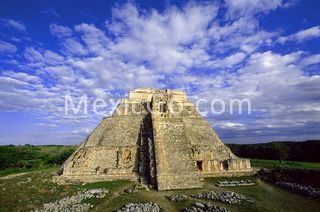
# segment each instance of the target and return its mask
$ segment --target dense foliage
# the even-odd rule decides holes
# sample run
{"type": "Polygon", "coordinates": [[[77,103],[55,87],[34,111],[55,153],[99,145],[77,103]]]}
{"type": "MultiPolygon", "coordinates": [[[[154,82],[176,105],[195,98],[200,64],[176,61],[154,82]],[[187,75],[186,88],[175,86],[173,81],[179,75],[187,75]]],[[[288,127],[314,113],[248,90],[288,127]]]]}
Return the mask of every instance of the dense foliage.
{"type": "Polygon", "coordinates": [[[301,161],[316,162],[320,162],[320,140],[313,140],[315,141],[295,142],[275,142],[259,144],[228,144],[233,153],[240,157],[260,159],[279,160],[301,161]]]}
{"type": "Polygon", "coordinates": [[[30,145],[18,146],[9,145],[7,146],[0,146],[0,170],[4,170],[8,168],[23,168],[27,169],[45,167],[56,165],[60,165],[73,153],[77,146],[34,146],[30,145]]]}

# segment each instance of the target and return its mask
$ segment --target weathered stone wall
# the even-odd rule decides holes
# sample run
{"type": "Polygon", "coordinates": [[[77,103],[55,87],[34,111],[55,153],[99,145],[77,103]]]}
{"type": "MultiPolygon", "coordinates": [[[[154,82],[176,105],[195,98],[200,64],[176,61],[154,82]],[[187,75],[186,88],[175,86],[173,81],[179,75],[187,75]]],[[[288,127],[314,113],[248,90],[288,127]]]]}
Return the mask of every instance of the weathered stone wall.
{"type": "Polygon", "coordinates": [[[136,162],[137,146],[128,146],[126,147],[84,147],[79,150],[74,156],[71,163],[69,163],[65,170],[65,174],[67,175],[98,174],[107,174],[130,173],[137,171],[138,167],[137,168],[136,162]],[[108,156],[106,159],[106,155],[108,156]]]}
{"type": "Polygon", "coordinates": [[[149,88],[146,88],[142,89],[135,89],[134,91],[130,91],[129,96],[129,100],[133,102],[151,102],[152,97],[157,90],[155,89],[149,88]]]}
{"type": "Polygon", "coordinates": [[[157,178],[157,186],[158,190],[182,189],[189,188],[198,188],[203,186],[199,176],[191,158],[191,146],[186,142],[187,140],[185,136],[183,122],[181,118],[174,118],[162,117],[155,113],[152,117],[153,124],[154,138],[154,143],[156,156],[157,178]]]}
{"type": "Polygon", "coordinates": [[[84,144],[84,146],[106,146],[111,147],[126,146],[137,145],[138,139],[139,139],[140,127],[145,116],[138,115],[126,116],[114,116],[103,119],[96,129],[89,135],[84,144]]]}
{"type": "Polygon", "coordinates": [[[106,179],[118,179],[120,175],[122,179],[132,179],[139,170],[139,155],[138,151],[140,139],[141,125],[143,122],[144,116],[134,115],[130,116],[123,115],[119,116],[112,116],[104,119],[93,131],[74,154],[72,154],[68,160],[64,163],[63,176],[70,179],[86,179],[89,175],[95,179],[103,180],[106,179]]]}

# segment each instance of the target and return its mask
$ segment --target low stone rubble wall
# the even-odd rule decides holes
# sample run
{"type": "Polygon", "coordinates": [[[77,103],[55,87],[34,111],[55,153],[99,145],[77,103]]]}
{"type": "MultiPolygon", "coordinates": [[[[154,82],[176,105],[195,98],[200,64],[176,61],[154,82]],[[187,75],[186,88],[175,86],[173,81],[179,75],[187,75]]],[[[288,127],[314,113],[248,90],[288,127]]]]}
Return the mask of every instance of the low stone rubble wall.
{"type": "Polygon", "coordinates": [[[194,206],[186,208],[181,211],[186,212],[228,212],[228,210],[227,208],[213,205],[210,203],[204,203],[196,202],[194,205],[194,206]]]}
{"type": "Polygon", "coordinates": [[[243,195],[235,192],[229,191],[215,192],[217,191],[210,191],[210,192],[194,194],[194,195],[191,196],[195,198],[200,198],[216,200],[226,203],[231,204],[239,204],[248,199],[243,195]]]}
{"type": "Polygon", "coordinates": [[[167,198],[173,202],[178,202],[187,200],[189,198],[185,195],[177,195],[179,194],[175,195],[167,196],[167,198]]]}
{"type": "Polygon", "coordinates": [[[125,189],[119,192],[119,195],[123,195],[133,193],[135,193],[139,191],[138,189],[143,187],[136,186],[135,184],[135,186],[125,189]]]}
{"type": "Polygon", "coordinates": [[[304,195],[315,198],[320,200],[320,189],[317,189],[313,187],[309,186],[305,186],[300,184],[287,182],[280,181],[275,184],[278,185],[278,186],[294,192],[303,194],[304,195]]]}
{"type": "Polygon", "coordinates": [[[259,177],[263,180],[269,183],[280,187],[293,192],[301,194],[308,197],[314,198],[320,200],[320,185],[319,181],[320,171],[316,170],[300,170],[289,168],[283,168],[279,168],[271,169],[272,170],[266,169],[261,169],[259,172],[259,177]]]}
{"type": "Polygon", "coordinates": [[[75,212],[73,211],[81,212],[85,212],[91,210],[89,209],[93,207],[94,206],[89,203],[82,203],[83,200],[93,198],[103,198],[108,192],[108,190],[104,189],[92,189],[90,190],[78,191],[77,195],[65,197],[59,200],[52,202],[44,204],[42,209],[37,209],[34,211],[39,212],[58,212],[62,211],[67,212],[75,212]]]}
{"type": "Polygon", "coordinates": [[[244,179],[246,180],[230,180],[218,181],[218,185],[217,183],[216,186],[221,187],[228,187],[245,186],[251,186],[256,184],[254,183],[249,179],[244,179]]]}
{"type": "Polygon", "coordinates": [[[137,202],[139,203],[128,203],[124,205],[124,207],[116,211],[119,212],[160,212],[160,206],[159,208],[158,204],[150,202],[148,203],[143,203],[137,202]]]}

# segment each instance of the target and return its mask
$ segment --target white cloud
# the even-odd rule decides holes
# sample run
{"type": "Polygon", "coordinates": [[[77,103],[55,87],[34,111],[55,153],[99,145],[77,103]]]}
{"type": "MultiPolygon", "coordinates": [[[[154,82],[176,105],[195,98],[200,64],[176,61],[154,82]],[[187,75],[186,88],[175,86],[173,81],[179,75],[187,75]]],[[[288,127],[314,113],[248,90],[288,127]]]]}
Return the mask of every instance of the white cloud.
{"type": "Polygon", "coordinates": [[[304,58],[303,59],[301,62],[302,67],[303,66],[307,66],[316,64],[320,63],[320,54],[314,54],[316,55],[311,55],[304,58]]]}
{"type": "Polygon", "coordinates": [[[221,122],[217,124],[213,127],[218,127],[223,129],[227,128],[228,129],[240,130],[244,130],[246,129],[245,125],[241,123],[231,122],[221,122]]]}
{"type": "Polygon", "coordinates": [[[92,129],[86,128],[84,128],[80,130],[73,130],[72,133],[75,134],[79,134],[86,135],[90,133],[92,129]]]}
{"type": "Polygon", "coordinates": [[[84,42],[85,43],[88,50],[92,53],[94,53],[98,55],[104,54],[108,46],[109,42],[103,31],[97,28],[93,25],[92,24],[88,24],[82,23],[84,24],[77,25],[75,26],[75,30],[80,33],[82,34],[81,37],[84,42]]]}
{"type": "Polygon", "coordinates": [[[22,32],[26,32],[26,28],[24,24],[18,21],[11,19],[1,19],[3,25],[8,26],[6,27],[14,28],[14,29],[22,32]]]}
{"type": "Polygon", "coordinates": [[[260,12],[265,13],[271,10],[273,10],[281,6],[282,4],[282,0],[225,0],[225,3],[227,8],[227,12],[226,17],[232,19],[234,19],[245,16],[250,16],[255,15],[255,14],[260,12]]]}
{"type": "MultiPolygon", "coordinates": [[[[247,98],[252,101],[253,115],[248,117],[220,115],[206,117],[215,123],[218,130],[222,130],[225,136],[235,133],[249,133],[253,138],[267,126],[275,126],[268,130],[287,129],[292,126],[310,127],[312,122],[319,123],[318,91],[320,83],[318,75],[308,76],[303,68],[319,62],[319,55],[310,55],[302,51],[298,51],[281,54],[272,51],[279,33],[265,31],[254,16],[275,9],[281,5],[281,1],[227,1],[229,11],[226,18],[234,17],[240,14],[245,14],[242,18],[229,19],[225,22],[218,19],[218,12],[221,7],[218,3],[189,3],[181,8],[171,6],[162,12],[154,10],[140,10],[131,3],[115,7],[112,11],[112,19],[106,22],[106,28],[101,28],[89,23],[83,23],[70,27],[54,24],[50,24],[50,30],[61,50],[46,49],[43,45],[33,44],[25,48],[23,55],[18,55],[9,61],[20,71],[1,71],[0,76],[0,107],[2,111],[35,111],[43,116],[41,121],[47,120],[48,126],[69,126],[68,131],[83,136],[90,131],[77,129],[92,129],[101,117],[91,112],[87,115],[81,114],[64,114],[64,94],[68,93],[78,98],[85,94],[91,99],[98,96],[108,99],[122,97],[128,90],[139,87],[179,88],[184,89],[193,97],[212,99],[247,98]]],[[[314,32],[298,33],[289,39],[302,40],[315,36],[314,32]]],[[[62,132],[58,134],[65,137],[68,133],[62,132]]],[[[240,135],[238,139],[246,139],[245,135],[240,135]]]]}
{"type": "Polygon", "coordinates": [[[15,53],[17,51],[17,47],[14,45],[10,43],[0,40],[0,54],[1,52],[4,53],[15,53]]]}
{"type": "Polygon", "coordinates": [[[205,46],[208,46],[207,29],[210,23],[216,16],[218,8],[214,5],[197,5],[190,3],[181,10],[173,7],[161,14],[154,10],[146,14],[140,13],[133,5],[128,4],[123,7],[114,9],[113,18],[115,21],[107,24],[108,29],[115,34],[117,38],[115,43],[111,47],[112,51],[137,63],[147,61],[151,64],[153,69],[160,69],[167,72],[177,71],[182,68],[191,66],[202,58],[207,59],[208,55],[205,51],[205,46]],[[186,45],[190,45],[189,49],[186,45]]]}
{"type": "Polygon", "coordinates": [[[287,8],[295,6],[297,6],[300,1],[301,0],[287,0],[285,3],[284,1],[282,7],[287,8]]]}
{"type": "Polygon", "coordinates": [[[225,67],[230,68],[243,61],[246,56],[246,54],[242,52],[238,52],[236,53],[231,55],[217,61],[212,61],[212,66],[217,67],[225,67]]]}
{"type": "Polygon", "coordinates": [[[43,60],[43,56],[42,55],[39,51],[32,47],[27,47],[25,50],[24,56],[29,60],[34,62],[41,61],[43,60]]]}
{"type": "Polygon", "coordinates": [[[37,123],[36,125],[40,126],[49,127],[59,127],[55,124],[43,123],[37,123]]]}
{"type": "Polygon", "coordinates": [[[3,74],[3,75],[11,77],[21,81],[36,83],[40,82],[42,80],[37,76],[31,75],[26,73],[20,72],[9,71],[5,71],[1,73],[3,74]]]}
{"type": "Polygon", "coordinates": [[[0,78],[0,82],[1,82],[0,84],[2,89],[13,88],[16,86],[24,86],[28,84],[29,83],[27,83],[23,81],[18,80],[10,77],[3,76],[1,77],[0,78]]]}
{"type": "Polygon", "coordinates": [[[300,41],[308,40],[313,38],[320,37],[320,26],[316,26],[305,30],[300,31],[293,35],[293,39],[300,41]]]}
{"type": "Polygon", "coordinates": [[[74,38],[69,38],[65,40],[64,39],[63,46],[66,51],[72,55],[72,54],[77,55],[84,55],[88,54],[88,52],[86,48],[77,40],[74,38]]]}
{"type": "Polygon", "coordinates": [[[242,52],[239,52],[235,54],[227,57],[224,60],[224,62],[227,67],[230,67],[235,66],[233,65],[240,63],[245,57],[247,55],[242,52]]]}
{"type": "Polygon", "coordinates": [[[45,50],[43,54],[44,61],[49,64],[56,65],[56,64],[60,64],[64,61],[64,57],[54,52],[49,50],[45,50]]]}
{"type": "Polygon", "coordinates": [[[59,38],[67,37],[71,37],[73,33],[71,29],[68,27],[56,24],[50,24],[50,30],[51,34],[59,38]]]}
{"type": "MultiPolygon", "coordinates": [[[[236,72],[225,74],[222,72],[217,75],[206,76],[206,80],[199,84],[196,84],[198,89],[196,95],[209,101],[215,99],[224,99],[226,103],[226,108],[231,107],[228,103],[230,98],[235,99],[248,98],[251,102],[253,111],[252,115],[236,115],[230,116],[226,113],[221,116],[208,116],[208,119],[215,123],[216,129],[226,135],[234,132],[232,128],[239,130],[241,126],[230,124],[227,123],[236,123],[245,124],[246,135],[237,134],[237,139],[242,140],[244,139],[265,141],[269,135],[274,134],[280,136],[285,131],[287,132],[293,130],[291,135],[286,134],[287,138],[297,136],[295,131],[303,133],[305,128],[310,128],[309,134],[305,134],[305,136],[316,136],[316,128],[312,127],[313,124],[320,122],[319,109],[319,103],[320,95],[318,91],[320,88],[320,78],[305,75],[304,71],[301,68],[299,61],[305,56],[300,52],[294,52],[290,54],[282,55],[269,51],[265,52],[252,54],[248,59],[246,64],[236,72]],[[268,125],[277,126],[269,132],[264,129],[268,125]],[[260,131],[265,133],[262,135],[258,135],[260,131]]],[[[191,83],[200,81],[202,76],[192,75],[193,79],[191,83]]],[[[238,107],[234,107],[234,111],[237,111],[238,107]]],[[[210,104],[205,106],[209,108],[210,104]]]]}
{"type": "Polygon", "coordinates": [[[301,42],[316,38],[320,37],[320,26],[316,26],[303,30],[300,31],[291,35],[283,37],[281,37],[277,40],[281,43],[284,43],[290,41],[294,41],[301,42]]]}
{"type": "Polygon", "coordinates": [[[34,63],[43,64],[54,65],[58,65],[63,63],[65,59],[63,56],[57,53],[52,51],[34,47],[28,47],[25,49],[24,56],[25,58],[34,63]]]}

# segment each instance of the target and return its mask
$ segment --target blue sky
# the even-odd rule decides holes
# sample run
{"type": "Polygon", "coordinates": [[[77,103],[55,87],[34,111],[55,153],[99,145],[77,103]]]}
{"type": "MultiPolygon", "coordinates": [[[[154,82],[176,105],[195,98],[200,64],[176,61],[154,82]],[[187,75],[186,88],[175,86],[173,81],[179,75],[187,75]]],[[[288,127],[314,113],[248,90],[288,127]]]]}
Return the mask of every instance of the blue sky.
{"type": "MultiPolygon", "coordinates": [[[[230,143],[253,143],[270,141],[320,139],[320,3],[316,0],[259,0],[177,1],[14,1],[1,1],[0,14],[0,144],[73,144],[80,143],[102,119],[104,115],[92,113],[64,114],[64,94],[69,94],[74,97],[81,97],[84,93],[91,100],[97,97],[108,100],[121,98],[131,89],[142,87],[168,88],[185,90],[193,101],[201,98],[209,100],[220,99],[227,101],[231,98],[243,98],[250,99],[252,106],[252,114],[232,115],[225,113],[218,115],[210,114],[206,117],[224,141],[230,143]]],[[[211,105],[201,105],[205,108],[211,105]]]]}

